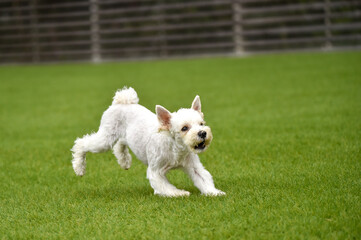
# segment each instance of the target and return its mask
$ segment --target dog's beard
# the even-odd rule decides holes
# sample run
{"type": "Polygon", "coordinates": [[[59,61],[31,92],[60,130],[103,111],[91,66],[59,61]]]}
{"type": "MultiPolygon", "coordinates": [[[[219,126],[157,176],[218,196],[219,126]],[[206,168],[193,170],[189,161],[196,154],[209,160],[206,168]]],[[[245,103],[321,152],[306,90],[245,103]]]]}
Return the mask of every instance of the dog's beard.
{"type": "Polygon", "coordinates": [[[197,142],[190,147],[191,151],[195,153],[200,153],[205,151],[209,146],[211,142],[211,138],[207,138],[209,139],[203,139],[198,142],[197,142]]]}
{"type": "Polygon", "coordinates": [[[193,133],[192,134],[191,132],[186,135],[182,137],[182,138],[184,145],[186,145],[190,151],[195,153],[197,154],[205,151],[209,146],[212,140],[212,135],[209,131],[208,134],[206,135],[209,135],[205,139],[198,137],[197,132],[193,133]]]}

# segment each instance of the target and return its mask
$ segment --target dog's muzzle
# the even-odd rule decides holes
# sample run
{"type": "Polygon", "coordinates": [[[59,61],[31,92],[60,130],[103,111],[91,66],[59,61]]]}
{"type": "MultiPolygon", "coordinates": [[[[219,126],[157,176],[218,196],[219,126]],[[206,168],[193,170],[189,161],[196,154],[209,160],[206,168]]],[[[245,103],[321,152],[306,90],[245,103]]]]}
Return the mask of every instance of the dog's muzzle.
{"type": "Polygon", "coordinates": [[[210,144],[213,138],[212,134],[210,130],[210,129],[203,129],[196,132],[195,143],[194,141],[192,145],[192,149],[195,153],[199,153],[202,152],[206,150],[210,144]]]}
{"type": "Polygon", "coordinates": [[[199,143],[195,146],[194,145],[194,149],[199,150],[204,150],[206,146],[206,140],[203,140],[203,141],[199,143]]]}

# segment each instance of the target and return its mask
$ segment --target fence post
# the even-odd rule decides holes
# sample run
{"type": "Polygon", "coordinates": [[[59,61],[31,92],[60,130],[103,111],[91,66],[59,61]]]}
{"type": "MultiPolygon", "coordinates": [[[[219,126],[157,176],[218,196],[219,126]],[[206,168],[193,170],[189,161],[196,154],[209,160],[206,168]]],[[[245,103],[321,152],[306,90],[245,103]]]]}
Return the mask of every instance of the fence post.
{"type": "Polygon", "coordinates": [[[232,4],[233,14],[233,34],[234,48],[234,52],[236,55],[240,55],[244,54],[243,40],[242,31],[242,27],[241,23],[242,19],[242,7],[241,3],[237,0],[234,0],[232,4]]]}
{"type": "Polygon", "coordinates": [[[330,6],[330,0],[325,0],[324,3],[324,15],[325,33],[326,40],[325,43],[325,49],[328,50],[332,49],[332,45],[331,38],[332,37],[331,28],[330,11],[331,11],[330,6]]]}
{"type": "Polygon", "coordinates": [[[93,62],[96,63],[101,61],[102,60],[100,50],[100,46],[99,27],[99,9],[98,0],[90,0],[90,19],[91,33],[90,31],[91,37],[91,57],[93,62]]]}
{"type": "Polygon", "coordinates": [[[31,3],[30,14],[31,18],[30,23],[31,21],[31,35],[32,55],[32,61],[36,63],[37,62],[39,62],[40,58],[39,54],[39,50],[38,31],[38,26],[37,7],[37,0],[32,0],[31,3]]]}

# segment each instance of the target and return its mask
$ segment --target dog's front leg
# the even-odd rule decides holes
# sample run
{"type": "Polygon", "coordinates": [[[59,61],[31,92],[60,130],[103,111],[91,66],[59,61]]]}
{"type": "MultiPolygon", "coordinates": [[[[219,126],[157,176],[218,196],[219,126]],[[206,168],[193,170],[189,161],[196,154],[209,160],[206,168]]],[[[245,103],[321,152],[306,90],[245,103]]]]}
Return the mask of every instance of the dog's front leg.
{"type": "Polygon", "coordinates": [[[159,169],[153,169],[150,165],[147,170],[147,178],[149,179],[151,186],[154,190],[154,194],[155,194],[167,197],[175,197],[188,196],[191,194],[187,191],[178,189],[176,187],[169,183],[168,179],[166,177],[166,171],[163,171],[159,169]]]}
{"type": "Polygon", "coordinates": [[[198,155],[193,155],[195,156],[191,156],[191,158],[189,162],[185,165],[183,169],[187,173],[194,183],[195,186],[200,190],[202,194],[209,196],[218,196],[225,195],[225,193],[215,188],[213,180],[211,175],[204,167],[200,161],[198,155]]]}

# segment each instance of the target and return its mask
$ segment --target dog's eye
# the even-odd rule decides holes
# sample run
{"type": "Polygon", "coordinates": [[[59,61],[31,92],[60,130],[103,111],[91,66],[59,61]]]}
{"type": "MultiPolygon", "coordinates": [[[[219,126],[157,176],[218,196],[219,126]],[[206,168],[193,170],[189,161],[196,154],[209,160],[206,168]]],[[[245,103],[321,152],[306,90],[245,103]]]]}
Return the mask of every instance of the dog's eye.
{"type": "Polygon", "coordinates": [[[202,122],[199,124],[202,126],[205,124],[202,122]]]}
{"type": "Polygon", "coordinates": [[[184,126],[181,130],[182,132],[183,130],[183,132],[188,130],[188,126],[184,126]]]}

